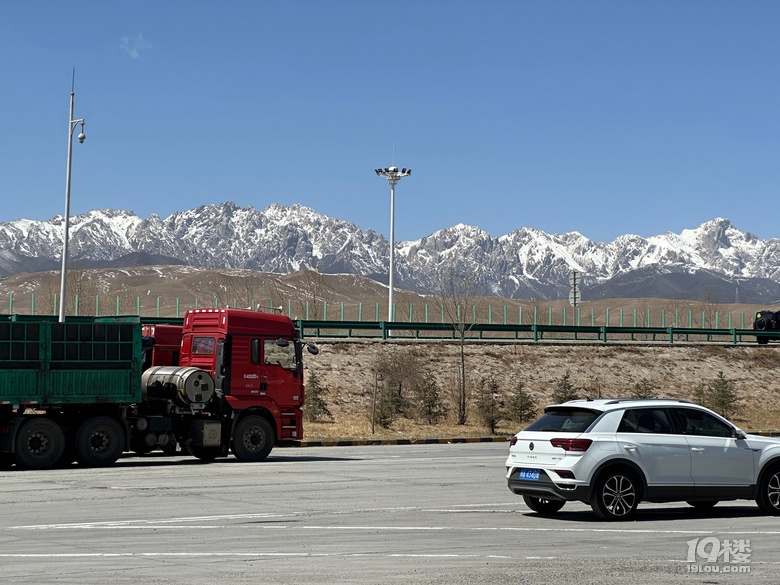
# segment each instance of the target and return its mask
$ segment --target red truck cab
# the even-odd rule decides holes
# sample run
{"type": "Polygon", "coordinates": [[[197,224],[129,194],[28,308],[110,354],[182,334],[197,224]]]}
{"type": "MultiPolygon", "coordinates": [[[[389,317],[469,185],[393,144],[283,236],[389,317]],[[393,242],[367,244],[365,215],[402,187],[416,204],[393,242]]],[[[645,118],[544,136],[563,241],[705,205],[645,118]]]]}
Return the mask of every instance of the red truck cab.
{"type": "Polygon", "coordinates": [[[142,336],[154,338],[154,344],[150,350],[144,354],[144,359],[143,370],[155,366],[179,366],[183,326],[162,324],[160,325],[144,325],[142,328],[142,336]]]}
{"type": "Polygon", "coordinates": [[[200,368],[212,374],[218,391],[222,393],[232,412],[232,444],[244,440],[248,449],[255,448],[250,442],[260,440],[258,433],[240,433],[246,426],[262,427],[257,418],[261,417],[275,428],[273,440],[302,439],[302,409],[304,401],[304,391],[302,361],[302,345],[292,321],[286,316],[241,309],[200,309],[186,312],[181,335],[179,365],[200,368]],[[241,423],[246,417],[252,417],[252,422],[241,423]]]}

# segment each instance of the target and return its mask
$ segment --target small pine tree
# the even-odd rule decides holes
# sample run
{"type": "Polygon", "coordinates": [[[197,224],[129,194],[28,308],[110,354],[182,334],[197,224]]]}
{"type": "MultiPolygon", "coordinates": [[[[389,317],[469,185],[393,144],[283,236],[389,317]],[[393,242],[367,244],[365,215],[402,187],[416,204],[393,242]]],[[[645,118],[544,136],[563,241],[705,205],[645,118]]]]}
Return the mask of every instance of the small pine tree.
{"type": "Polygon", "coordinates": [[[507,403],[506,410],[506,416],[508,420],[520,422],[528,421],[536,416],[538,405],[537,399],[525,390],[525,383],[520,379],[516,384],[507,403]]]}
{"type": "Polygon", "coordinates": [[[570,370],[567,369],[564,375],[556,381],[556,387],[551,396],[552,400],[555,404],[561,404],[571,400],[575,400],[579,398],[578,394],[570,378],[570,370]]]}
{"type": "Polygon", "coordinates": [[[303,411],[305,421],[312,422],[321,422],[323,418],[327,417],[332,422],[334,419],[323,396],[328,389],[324,387],[316,373],[311,372],[308,377],[306,388],[306,402],[303,411]]]}
{"type": "Polygon", "coordinates": [[[655,388],[652,383],[645,378],[644,378],[635,384],[633,389],[630,393],[629,398],[636,399],[651,399],[657,397],[657,393],[655,392],[655,388]]]}
{"type": "Polygon", "coordinates": [[[499,393],[499,386],[497,380],[492,376],[479,379],[477,390],[477,397],[475,405],[482,421],[489,430],[491,434],[495,434],[496,427],[499,421],[503,419],[503,400],[499,393]]]}
{"type": "Polygon", "coordinates": [[[386,429],[390,427],[400,414],[402,401],[399,392],[399,384],[396,380],[388,379],[380,384],[374,409],[375,422],[381,427],[386,429]]]}
{"type": "Polygon", "coordinates": [[[416,409],[420,418],[429,425],[437,424],[446,413],[443,399],[435,377],[432,373],[428,372],[415,382],[413,388],[413,394],[415,398],[416,405],[416,409]]]}
{"type": "Polygon", "coordinates": [[[726,418],[730,418],[741,413],[742,408],[740,403],[741,399],[736,390],[734,383],[725,377],[723,371],[720,371],[717,377],[707,385],[699,384],[694,388],[693,393],[695,401],[726,418]]]}

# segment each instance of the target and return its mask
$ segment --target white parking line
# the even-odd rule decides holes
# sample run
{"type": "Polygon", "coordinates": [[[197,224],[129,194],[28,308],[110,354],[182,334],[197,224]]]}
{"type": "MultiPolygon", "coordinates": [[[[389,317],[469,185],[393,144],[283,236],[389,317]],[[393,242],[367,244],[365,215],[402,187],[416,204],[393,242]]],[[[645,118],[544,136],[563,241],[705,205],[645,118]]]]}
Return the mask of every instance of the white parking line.
{"type": "Polygon", "coordinates": [[[515,557],[499,555],[451,554],[382,553],[314,553],[292,552],[223,552],[213,551],[211,552],[141,552],[105,553],[0,553],[0,558],[7,559],[17,558],[22,559],[69,559],[135,557],[163,557],[170,558],[175,557],[198,558],[221,557],[251,558],[270,557],[295,557],[299,558],[314,557],[358,557],[411,558],[478,558],[511,560],[515,559],[536,560],[553,560],[559,557],[515,557]]]}
{"type": "Polygon", "coordinates": [[[88,522],[34,525],[13,526],[6,528],[12,530],[33,530],[98,528],[105,527],[115,528],[136,526],[147,527],[151,525],[167,525],[179,523],[204,522],[221,520],[269,518],[288,518],[296,516],[296,513],[281,514],[273,513],[259,513],[255,514],[237,514],[206,516],[186,517],[166,519],[144,519],[88,522]]]}
{"type": "MultiPolygon", "coordinates": [[[[532,527],[465,527],[443,526],[392,526],[388,525],[354,526],[299,525],[282,523],[273,525],[255,524],[247,525],[223,524],[216,522],[212,524],[205,524],[208,520],[218,521],[234,519],[279,518],[288,518],[296,514],[243,514],[233,515],[179,518],[165,520],[155,519],[40,525],[17,526],[9,527],[6,530],[100,530],[111,529],[115,530],[160,529],[180,530],[185,529],[217,529],[221,528],[255,530],[293,530],[297,529],[327,531],[382,531],[395,532],[406,531],[413,532],[417,531],[504,532],[553,532],[607,534],[680,534],[684,535],[713,534],[713,530],[671,530],[624,528],[602,528],[532,527]]],[[[780,535],[780,530],[747,530],[729,529],[729,534],[752,535],[780,535]]]]}

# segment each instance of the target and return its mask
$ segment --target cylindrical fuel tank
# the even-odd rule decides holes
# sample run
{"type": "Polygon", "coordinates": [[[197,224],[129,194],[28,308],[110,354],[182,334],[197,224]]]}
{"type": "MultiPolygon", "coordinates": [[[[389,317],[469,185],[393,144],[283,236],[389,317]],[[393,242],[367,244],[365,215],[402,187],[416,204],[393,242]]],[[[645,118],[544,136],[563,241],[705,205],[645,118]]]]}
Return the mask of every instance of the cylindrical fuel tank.
{"type": "Polygon", "coordinates": [[[144,400],[155,399],[171,399],[183,407],[197,406],[207,403],[214,396],[215,386],[212,376],[206,371],[193,367],[161,366],[150,368],[144,371],[142,377],[143,396],[144,400]]]}

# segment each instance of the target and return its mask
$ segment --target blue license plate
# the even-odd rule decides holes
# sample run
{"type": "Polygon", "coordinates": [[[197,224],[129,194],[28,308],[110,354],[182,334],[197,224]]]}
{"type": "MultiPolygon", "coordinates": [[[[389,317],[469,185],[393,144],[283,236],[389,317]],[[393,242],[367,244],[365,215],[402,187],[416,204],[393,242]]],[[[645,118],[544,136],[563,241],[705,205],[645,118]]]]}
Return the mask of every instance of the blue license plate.
{"type": "Polygon", "coordinates": [[[540,477],[540,469],[521,469],[518,475],[518,479],[538,481],[540,477]]]}

